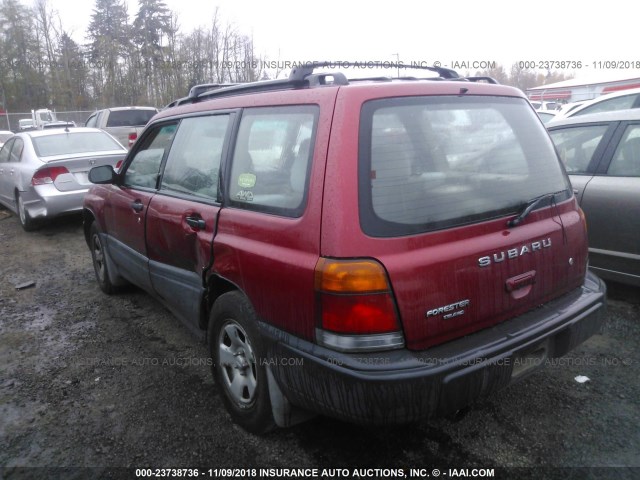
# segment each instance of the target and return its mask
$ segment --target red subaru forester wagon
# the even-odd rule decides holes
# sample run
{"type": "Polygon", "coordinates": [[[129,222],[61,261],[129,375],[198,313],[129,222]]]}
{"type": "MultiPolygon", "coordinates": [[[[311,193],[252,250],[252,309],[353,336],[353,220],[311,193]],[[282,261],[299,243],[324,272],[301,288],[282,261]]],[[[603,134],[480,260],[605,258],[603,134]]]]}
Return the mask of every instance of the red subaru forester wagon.
{"type": "Polygon", "coordinates": [[[520,91],[485,78],[460,78],[452,69],[432,68],[438,76],[348,80],[341,72],[317,73],[322,63],[296,68],[287,79],[216,88],[196,88],[153,118],[117,172],[107,165],[90,171],[93,186],[84,201],[85,231],[99,285],[107,294],[130,282],[152,294],[188,325],[207,332],[215,379],[232,419],[251,432],[294,424],[315,412],[357,423],[381,424],[405,422],[455,411],[543,366],[547,359],[563,355],[599,330],[605,315],[605,286],[588,268],[586,225],[567,177],[541,121],[520,91]]]}

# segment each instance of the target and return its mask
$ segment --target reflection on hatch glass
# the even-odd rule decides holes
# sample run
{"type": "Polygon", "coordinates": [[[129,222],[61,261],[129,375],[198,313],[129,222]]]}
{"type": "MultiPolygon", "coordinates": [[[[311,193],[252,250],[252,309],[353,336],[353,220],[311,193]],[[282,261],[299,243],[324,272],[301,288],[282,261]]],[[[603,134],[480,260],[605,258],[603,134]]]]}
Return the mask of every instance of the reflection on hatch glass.
{"type": "Polygon", "coordinates": [[[360,176],[361,222],[368,233],[383,236],[427,231],[494,217],[514,210],[532,198],[548,193],[568,190],[568,181],[560,168],[552,145],[534,113],[529,109],[521,108],[522,99],[504,98],[485,99],[452,97],[381,99],[364,105],[360,141],[360,176]]]}

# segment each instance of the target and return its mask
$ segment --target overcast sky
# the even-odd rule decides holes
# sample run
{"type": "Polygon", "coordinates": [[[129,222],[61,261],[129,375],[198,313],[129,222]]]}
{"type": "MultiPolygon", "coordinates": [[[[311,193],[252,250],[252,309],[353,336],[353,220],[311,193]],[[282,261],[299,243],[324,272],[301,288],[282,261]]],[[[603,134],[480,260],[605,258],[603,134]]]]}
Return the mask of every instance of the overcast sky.
{"type": "MultiPolygon", "coordinates": [[[[397,0],[381,2],[337,0],[307,1],[278,0],[164,0],[170,9],[178,14],[182,32],[186,33],[200,25],[206,26],[218,5],[223,21],[234,24],[237,30],[253,37],[258,55],[280,61],[336,60],[365,61],[400,59],[404,64],[414,61],[432,64],[436,61],[464,72],[468,61],[470,71],[476,71],[473,62],[494,61],[508,68],[516,61],[542,62],[553,61],[569,61],[582,62],[582,68],[575,71],[576,78],[600,75],[624,78],[640,75],[638,70],[611,69],[611,61],[630,62],[624,67],[640,66],[640,56],[634,34],[637,30],[637,18],[631,3],[613,0],[600,4],[555,0],[522,1],[460,0],[434,2],[397,0]]],[[[89,0],[50,0],[53,8],[59,11],[63,24],[77,41],[83,42],[95,1],[89,0]]],[[[137,0],[128,0],[130,16],[134,16],[138,9],[137,0]]]]}

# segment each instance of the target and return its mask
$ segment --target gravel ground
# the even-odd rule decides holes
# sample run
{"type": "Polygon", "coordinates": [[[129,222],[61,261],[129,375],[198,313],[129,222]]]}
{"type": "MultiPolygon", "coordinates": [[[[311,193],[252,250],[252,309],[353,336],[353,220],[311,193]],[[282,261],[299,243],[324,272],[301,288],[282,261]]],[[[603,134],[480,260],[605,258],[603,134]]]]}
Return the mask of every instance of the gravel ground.
{"type": "Polygon", "coordinates": [[[68,470],[58,478],[113,476],[115,471],[135,479],[135,470],[119,471],[114,468],[304,468],[341,469],[368,468],[404,469],[408,477],[411,468],[443,468],[442,476],[457,476],[447,469],[495,468],[497,478],[640,478],[640,289],[610,284],[607,328],[552,366],[453,417],[393,428],[364,428],[321,417],[298,426],[258,438],[231,424],[213,384],[206,345],[146,294],[134,288],[112,297],[103,295],[96,284],[79,217],[67,217],[30,234],[22,231],[16,218],[0,209],[0,478],[45,477],[60,470],[22,469],[18,467],[90,467],[94,470],[68,470]],[[574,380],[578,374],[591,379],[584,384],[574,380]],[[574,467],[598,467],[587,472],[574,467]]]}

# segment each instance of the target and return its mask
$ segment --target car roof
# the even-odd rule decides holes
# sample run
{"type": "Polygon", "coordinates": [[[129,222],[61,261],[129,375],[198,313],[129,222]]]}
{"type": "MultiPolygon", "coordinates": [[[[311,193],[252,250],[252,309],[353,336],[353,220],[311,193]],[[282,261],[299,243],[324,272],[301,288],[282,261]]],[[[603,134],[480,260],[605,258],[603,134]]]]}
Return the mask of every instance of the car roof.
{"type": "Polygon", "coordinates": [[[577,113],[595,104],[614,98],[630,95],[634,95],[640,93],[640,88],[631,88],[605,94],[589,100],[584,101],[581,105],[567,112],[567,117],[573,116],[577,113]]]}
{"type": "Polygon", "coordinates": [[[618,110],[588,114],[554,120],[547,124],[547,128],[552,128],[552,127],[578,124],[591,123],[606,122],[619,121],[640,120],[640,109],[627,109],[623,110],[618,110]]]}
{"type": "Polygon", "coordinates": [[[158,110],[154,107],[144,106],[125,106],[121,107],[116,107],[106,108],[105,110],[115,111],[136,110],[143,110],[156,111],[158,110]]]}

